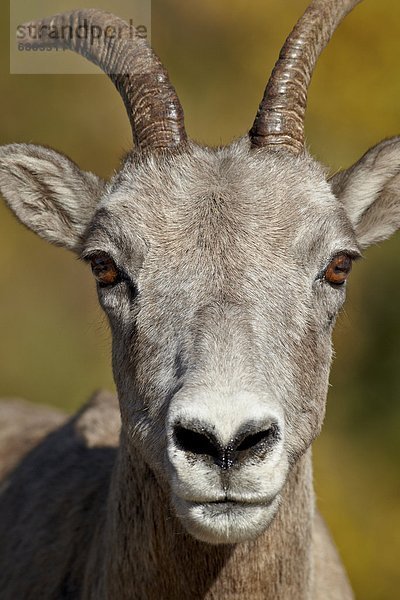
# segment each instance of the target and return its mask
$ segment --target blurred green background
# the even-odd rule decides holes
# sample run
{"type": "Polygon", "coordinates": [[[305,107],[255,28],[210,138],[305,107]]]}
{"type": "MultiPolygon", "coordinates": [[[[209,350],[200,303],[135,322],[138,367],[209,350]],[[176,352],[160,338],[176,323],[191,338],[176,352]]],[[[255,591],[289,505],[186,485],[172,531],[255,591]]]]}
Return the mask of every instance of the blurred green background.
{"type": "MultiPolygon", "coordinates": [[[[399,597],[400,519],[399,493],[400,419],[400,233],[380,246],[369,249],[352,274],[347,304],[335,331],[336,358],[333,368],[325,429],[314,448],[317,497],[348,569],[357,597],[366,600],[389,600],[399,597]]],[[[96,387],[113,387],[109,363],[110,346],[107,325],[97,305],[94,286],[86,267],[65,251],[49,246],[21,227],[0,202],[0,396],[18,396],[75,411],[96,387]]],[[[271,69],[286,34],[307,4],[307,0],[189,0],[152,0],[152,43],[171,75],[185,109],[188,133],[204,144],[226,143],[249,129],[271,69]]],[[[320,60],[311,86],[307,123],[308,143],[313,153],[334,170],[350,165],[371,145],[400,131],[400,3],[393,0],[366,0],[344,22],[320,60]]],[[[0,143],[29,142],[50,145],[74,158],[82,167],[108,177],[118,165],[120,155],[130,147],[130,130],[121,100],[106,76],[9,76],[8,6],[1,5],[1,102],[0,143]]]]}

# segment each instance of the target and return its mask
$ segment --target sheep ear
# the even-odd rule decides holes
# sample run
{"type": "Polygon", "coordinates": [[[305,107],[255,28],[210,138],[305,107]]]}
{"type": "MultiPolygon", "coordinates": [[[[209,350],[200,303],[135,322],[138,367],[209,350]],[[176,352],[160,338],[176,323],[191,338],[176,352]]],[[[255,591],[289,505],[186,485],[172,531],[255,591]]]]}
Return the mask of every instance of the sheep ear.
{"type": "Polygon", "coordinates": [[[69,159],[53,150],[41,146],[21,144],[14,144],[0,147],[0,191],[12,211],[23,224],[46,240],[79,253],[83,234],[94,213],[97,204],[105,188],[105,183],[92,173],[82,171],[69,159]]]}
{"type": "Polygon", "coordinates": [[[368,151],[357,163],[348,169],[337,173],[331,180],[332,189],[335,194],[343,203],[348,216],[354,228],[359,244],[363,248],[387,238],[400,227],[400,136],[382,142],[368,151]]]}

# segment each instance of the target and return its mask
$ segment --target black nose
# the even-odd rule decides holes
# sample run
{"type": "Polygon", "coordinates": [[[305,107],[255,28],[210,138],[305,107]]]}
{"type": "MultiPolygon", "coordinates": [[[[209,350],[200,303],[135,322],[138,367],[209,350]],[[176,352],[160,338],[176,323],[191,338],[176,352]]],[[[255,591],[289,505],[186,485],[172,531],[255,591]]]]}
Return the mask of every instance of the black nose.
{"type": "Polygon", "coordinates": [[[185,424],[177,423],[174,428],[174,436],[175,442],[180,449],[190,455],[209,458],[222,469],[226,470],[249,457],[258,457],[263,458],[267,452],[273,447],[280,437],[279,428],[277,422],[271,422],[257,427],[254,423],[250,423],[246,426],[242,427],[238,434],[230,440],[229,444],[224,446],[217,438],[213,431],[202,424],[197,423],[185,424]]]}

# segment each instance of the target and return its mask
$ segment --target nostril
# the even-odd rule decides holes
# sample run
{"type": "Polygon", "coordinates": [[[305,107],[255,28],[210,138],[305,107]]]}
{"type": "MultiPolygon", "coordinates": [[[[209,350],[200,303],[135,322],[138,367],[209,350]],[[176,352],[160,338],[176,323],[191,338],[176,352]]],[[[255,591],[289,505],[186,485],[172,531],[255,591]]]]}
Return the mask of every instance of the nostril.
{"type": "Polygon", "coordinates": [[[178,446],[181,450],[195,454],[210,456],[217,459],[220,453],[220,448],[216,441],[210,439],[209,434],[189,429],[178,424],[174,429],[175,440],[178,446]]]}
{"type": "Polygon", "coordinates": [[[188,454],[210,459],[223,470],[229,469],[236,464],[242,463],[248,459],[264,459],[266,455],[275,445],[280,438],[280,432],[279,425],[274,421],[259,423],[249,422],[231,439],[227,445],[223,445],[214,434],[212,427],[207,427],[201,423],[195,422],[183,425],[179,420],[173,427],[173,438],[176,447],[188,454]]]}
{"type": "Polygon", "coordinates": [[[242,440],[236,447],[236,451],[244,451],[254,449],[258,446],[272,445],[276,441],[279,439],[279,429],[277,424],[273,423],[267,428],[257,432],[246,435],[242,440]]]}

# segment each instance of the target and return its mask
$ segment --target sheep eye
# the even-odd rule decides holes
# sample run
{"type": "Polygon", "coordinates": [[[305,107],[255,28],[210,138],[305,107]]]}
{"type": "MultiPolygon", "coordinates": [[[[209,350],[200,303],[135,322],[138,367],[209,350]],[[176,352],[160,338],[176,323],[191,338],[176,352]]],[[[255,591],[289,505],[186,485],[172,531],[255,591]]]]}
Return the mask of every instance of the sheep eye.
{"type": "Polygon", "coordinates": [[[352,266],[352,258],[347,254],[342,253],[336,256],[332,259],[325,271],[324,275],[324,279],[330,284],[339,286],[345,283],[351,270],[352,266]]]}
{"type": "Polygon", "coordinates": [[[111,257],[105,253],[100,253],[93,256],[90,259],[91,266],[93,274],[98,283],[102,286],[112,286],[119,282],[120,278],[120,273],[115,263],[111,257]]]}

